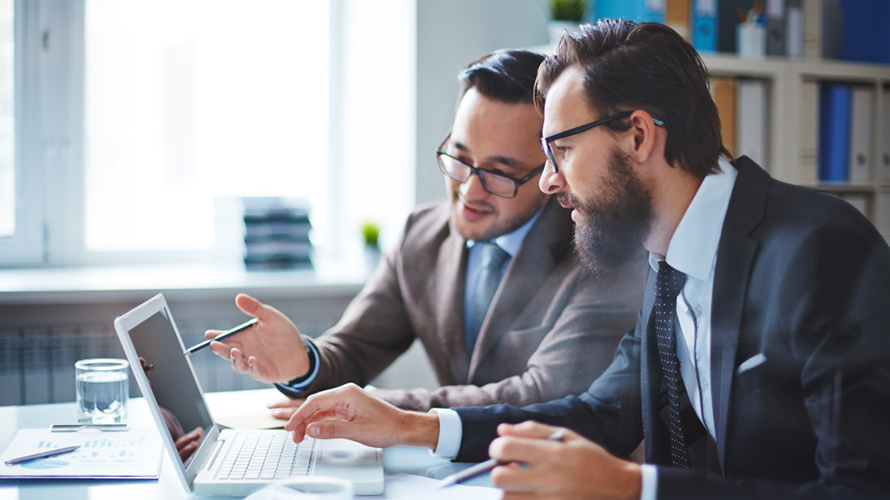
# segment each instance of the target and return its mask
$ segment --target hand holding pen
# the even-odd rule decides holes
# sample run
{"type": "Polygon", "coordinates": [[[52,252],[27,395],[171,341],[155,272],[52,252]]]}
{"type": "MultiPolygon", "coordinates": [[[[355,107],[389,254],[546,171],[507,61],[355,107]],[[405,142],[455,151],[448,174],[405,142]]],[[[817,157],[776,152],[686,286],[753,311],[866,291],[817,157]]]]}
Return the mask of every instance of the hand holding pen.
{"type": "Polygon", "coordinates": [[[530,421],[516,425],[502,424],[498,427],[499,438],[493,441],[489,448],[491,457],[510,464],[493,469],[490,476],[492,485],[504,490],[504,499],[541,497],[552,498],[640,498],[642,486],[642,470],[639,464],[613,456],[601,446],[571,430],[565,429],[560,443],[548,440],[559,428],[530,421]]]}
{"type": "Polygon", "coordinates": [[[266,383],[285,382],[303,376],[308,372],[310,365],[307,347],[295,325],[282,313],[273,307],[245,294],[240,294],[235,298],[236,305],[241,311],[258,321],[242,333],[233,334],[219,341],[226,332],[210,330],[204,333],[209,343],[209,349],[225,360],[231,362],[232,370],[240,374],[248,373],[255,380],[266,383]]]}
{"type": "MultiPolygon", "coordinates": [[[[451,485],[460,483],[488,472],[497,466],[506,464],[509,462],[504,462],[494,458],[488,460],[475,465],[456,473],[442,479],[439,488],[443,488],[451,485]]],[[[558,429],[548,436],[546,439],[550,441],[563,442],[565,435],[565,429],[558,429]]]]}

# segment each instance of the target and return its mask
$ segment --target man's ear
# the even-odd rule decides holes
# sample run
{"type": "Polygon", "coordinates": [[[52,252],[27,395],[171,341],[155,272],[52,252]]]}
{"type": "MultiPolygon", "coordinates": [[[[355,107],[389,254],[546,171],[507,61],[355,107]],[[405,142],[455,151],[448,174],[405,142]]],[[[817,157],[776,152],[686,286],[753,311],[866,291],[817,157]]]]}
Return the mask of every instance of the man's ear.
{"type": "Polygon", "coordinates": [[[651,115],[647,112],[643,110],[635,110],[629,118],[631,126],[630,132],[633,142],[632,150],[629,155],[639,163],[644,163],[650,159],[653,154],[660,150],[659,145],[664,142],[663,134],[663,130],[655,124],[651,115]]]}

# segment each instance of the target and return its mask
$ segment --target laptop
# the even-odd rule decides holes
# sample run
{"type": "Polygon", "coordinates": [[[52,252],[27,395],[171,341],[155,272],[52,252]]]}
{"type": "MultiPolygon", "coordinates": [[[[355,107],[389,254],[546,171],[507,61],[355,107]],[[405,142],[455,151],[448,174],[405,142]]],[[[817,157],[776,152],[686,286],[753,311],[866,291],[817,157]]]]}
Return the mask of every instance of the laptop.
{"type": "Polygon", "coordinates": [[[297,476],[312,475],[350,479],[356,495],[376,495],[384,493],[383,451],[343,439],[319,440],[308,438],[296,446],[289,432],[282,430],[243,430],[225,429],[214,423],[190,360],[182,354],[185,348],[163,294],[158,294],[129,312],[115,319],[115,328],[133,372],[134,377],[160,431],[165,449],[185,487],[200,495],[245,496],[275,481],[297,476]],[[170,429],[178,426],[186,433],[197,427],[205,429],[196,451],[184,461],[180,459],[170,429]],[[140,357],[153,366],[147,373],[142,368],[140,357]]]}

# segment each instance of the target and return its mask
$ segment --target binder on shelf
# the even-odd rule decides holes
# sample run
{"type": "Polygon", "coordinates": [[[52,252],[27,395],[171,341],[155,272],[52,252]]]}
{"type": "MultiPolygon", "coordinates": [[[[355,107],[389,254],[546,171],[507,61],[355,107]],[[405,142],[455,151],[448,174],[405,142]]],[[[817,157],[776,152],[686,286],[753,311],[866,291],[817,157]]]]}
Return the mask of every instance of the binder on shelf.
{"type": "Polygon", "coordinates": [[[665,0],[665,23],[688,41],[691,39],[690,32],[690,0],[665,0]]]}
{"type": "Polygon", "coordinates": [[[245,249],[244,260],[247,270],[263,270],[303,268],[312,266],[312,244],[309,236],[311,229],[309,204],[305,199],[265,197],[263,198],[244,198],[244,220],[245,228],[244,239],[245,249]]]}
{"type": "Polygon", "coordinates": [[[802,0],[803,9],[804,29],[803,49],[805,58],[818,58],[822,57],[822,5],[821,0],[802,0]]]}
{"type": "Polygon", "coordinates": [[[787,30],[786,11],[786,0],[767,0],[766,4],[767,6],[767,36],[766,51],[767,55],[776,56],[782,56],[786,55],[787,51],[786,28],[787,30]]]}
{"type": "Polygon", "coordinates": [[[840,5],[841,15],[838,23],[840,27],[836,58],[843,60],[877,63],[890,63],[890,30],[886,29],[890,21],[890,3],[886,0],[843,0],[840,5]]]}
{"type": "MultiPolygon", "coordinates": [[[[882,110],[883,117],[882,128],[882,143],[880,163],[881,175],[881,179],[886,184],[890,184],[890,88],[884,87],[882,94],[883,103],[882,110]]],[[[888,221],[888,227],[890,227],[890,221],[888,221]]]]}
{"type": "Polygon", "coordinates": [[[803,81],[801,86],[800,101],[800,147],[798,163],[799,167],[798,179],[800,183],[813,185],[817,183],[819,178],[818,172],[819,138],[819,84],[815,81],[803,81]]]}
{"type": "Polygon", "coordinates": [[[718,24],[717,28],[718,40],[718,49],[720,52],[737,53],[737,26],[740,22],[740,12],[747,14],[754,6],[756,0],[720,0],[720,5],[717,13],[718,17],[718,24]]]}
{"type": "Polygon", "coordinates": [[[875,97],[873,88],[862,86],[854,86],[851,92],[849,168],[849,178],[852,183],[862,184],[869,183],[872,179],[873,166],[872,148],[873,144],[875,97]]]}
{"type": "Polygon", "coordinates": [[[819,140],[819,181],[849,181],[849,147],[851,91],[850,86],[845,84],[823,82],[820,87],[819,140]]]}
{"type": "Polygon", "coordinates": [[[838,59],[841,41],[842,17],[841,0],[822,0],[821,7],[821,57],[827,59],[838,59]]]}
{"type": "Polygon", "coordinates": [[[700,52],[717,52],[717,45],[718,36],[717,29],[717,15],[718,7],[717,0],[693,0],[692,21],[693,28],[692,39],[692,43],[696,50],[700,52]]]}
{"type": "Polygon", "coordinates": [[[729,150],[733,157],[737,157],[736,142],[736,83],[734,79],[727,77],[715,77],[711,79],[711,91],[715,103],[717,107],[721,126],[721,136],[724,147],[729,150]]]}
{"type": "Polygon", "coordinates": [[[786,50],[786,55],[791,58],[799,58],[803,57],[804,49],[804,18],[802,0],[787,0],[785,15],[786,30],[785,28],[786,50]]]}
{"type": "Polygon", "coordinates": [[[765,80],[757,79],[738,79],[736,83],[737,105],[736,111],[737,117],[736,138],[737,156],[747,156],[769,171],[767,151],[767,85],[765,80]]]}
{"type": "Polygon", "coordinates": [[[594,19],[607,18],[622,18],[638,22],[648,22],[665,23],[665,4],[666,0],[597,0],[593,5],[594,19]]]}

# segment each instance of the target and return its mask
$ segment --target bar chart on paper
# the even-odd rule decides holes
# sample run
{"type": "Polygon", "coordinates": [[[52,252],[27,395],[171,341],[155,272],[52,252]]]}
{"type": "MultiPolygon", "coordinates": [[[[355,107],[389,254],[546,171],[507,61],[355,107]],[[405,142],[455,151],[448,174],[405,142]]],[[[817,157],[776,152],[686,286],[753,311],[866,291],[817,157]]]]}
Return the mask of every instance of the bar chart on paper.
{"type": "Polygon", "coordinates": [[[53,433],[46,429],[23,429],[18,431],[0,457],[0,478],[16,479],[37,478],[101,478],[142,479],[158,477],[162,454],[161,442],[154,429],[134,429],[124,432],[109,433],[94,431],[84,431],[73,433],[53,433]],[[18,457],[74,445],[81,446],[76,451],[51,457],[39,459],[15,465],[6,465],[5,461],[18,457]]]}

